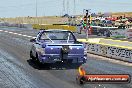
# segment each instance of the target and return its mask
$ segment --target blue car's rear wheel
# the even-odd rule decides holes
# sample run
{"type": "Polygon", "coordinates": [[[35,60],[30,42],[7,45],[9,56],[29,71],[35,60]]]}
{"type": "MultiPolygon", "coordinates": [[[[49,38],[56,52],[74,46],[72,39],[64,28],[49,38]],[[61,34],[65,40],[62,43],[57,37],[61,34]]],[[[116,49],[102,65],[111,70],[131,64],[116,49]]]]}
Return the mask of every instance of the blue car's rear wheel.
{"type": "Polygon", "coordinates": [[[36,62],[39,68],[51,69],[50,68],[50,64],[48,63],[44,63],[40,62],[39,57],[38,59],[38,54],[36,52],[36,56],[35,59],[36,57],[36,62]]]}

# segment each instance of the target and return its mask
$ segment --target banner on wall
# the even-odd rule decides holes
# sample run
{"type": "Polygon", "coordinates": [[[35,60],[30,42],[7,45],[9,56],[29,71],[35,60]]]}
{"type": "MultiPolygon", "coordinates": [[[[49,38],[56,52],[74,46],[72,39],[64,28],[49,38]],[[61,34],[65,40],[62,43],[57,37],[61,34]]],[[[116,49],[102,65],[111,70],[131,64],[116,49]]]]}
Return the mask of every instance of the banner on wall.
{"type": "Polygon", "coordinates": [[[88,44],[88,49],[87,47],[88,51],[88,52],[96,54],[105,56],[110,57],[117,59],[128,61],[132,62],[132,50],[120,48],[111,46],[107,46],[99,44],[88,44]]]}

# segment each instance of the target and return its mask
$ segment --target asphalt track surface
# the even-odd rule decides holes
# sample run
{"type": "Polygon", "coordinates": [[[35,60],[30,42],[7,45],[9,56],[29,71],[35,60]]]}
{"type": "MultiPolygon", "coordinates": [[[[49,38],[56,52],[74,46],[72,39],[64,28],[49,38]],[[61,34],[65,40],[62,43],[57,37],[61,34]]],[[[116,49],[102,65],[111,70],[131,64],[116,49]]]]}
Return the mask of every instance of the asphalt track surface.
{"type": "MultiPolygon", "coordinates": [[[[92,84],[78,85],[76,82],[76,77],[78,70],[73,67],[69,65],[70,66],[61,66],[63,67],[56,66],[51,69],[50,70],[45,68],[46,67],[39,68],[37,64],[30,59],[29,54],[29,53],[31,46],[32,43],[29,42],[30,39],[35,36],[38,32],[38,31],[30,29],[14,28],[0,28],[0,88],[132,88],[132,83],[126,84],[92,84]]],[[[117,61],[112,59],[99,56],[90,54],[88,54],[87,63],[83,65],[86,70],[87,70],[88,74],[128,74],[132,75],[132,64],[120,61],[117,61]]],[[[81,36],[75,35],[79,38],[81,36]]]]}

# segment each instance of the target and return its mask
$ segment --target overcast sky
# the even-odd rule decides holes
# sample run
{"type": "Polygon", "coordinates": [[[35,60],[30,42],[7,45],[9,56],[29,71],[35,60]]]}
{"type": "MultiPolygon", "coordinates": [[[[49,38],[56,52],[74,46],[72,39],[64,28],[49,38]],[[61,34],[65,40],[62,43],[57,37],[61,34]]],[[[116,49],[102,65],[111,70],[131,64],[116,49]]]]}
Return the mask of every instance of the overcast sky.
{"type": "MultiPolygon", "coordinates": [[[[81,14],[83,13],[83,9],[91,9],[91,12],[125,12],[131,11],[132,13],[132,0],[75,0],[76,2],[76,8],[74,11],[74,3],[73,5],[74,0],[69,0],[69,6],[68,12],[70,15],[77,14],[81,14]],[[73,12],[77,11],[76,12],[76,13],[73,12]]],[[[0,5],[0,17],[10,17],[27,16],[35,16],[36,14],[36,0],[1,0],[0,5]]],[[[65,7],[65,13],[67,13],[67,2],[68,0],[65,0],[65,6],[63,7],[63,0],[37,0],[37,5],[38,10],[37,12],[38,16],[49,15],[51,16],[56,15],[62,15],[63,12],[64,14],[64,7],[65,7]]]]}

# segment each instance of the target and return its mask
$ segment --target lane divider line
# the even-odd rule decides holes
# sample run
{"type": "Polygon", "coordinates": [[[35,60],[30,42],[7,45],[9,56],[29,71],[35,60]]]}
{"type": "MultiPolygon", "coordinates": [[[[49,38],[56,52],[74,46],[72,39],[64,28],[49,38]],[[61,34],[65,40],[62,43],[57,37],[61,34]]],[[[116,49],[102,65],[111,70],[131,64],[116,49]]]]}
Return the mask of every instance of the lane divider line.
{"type": "Polygon", "coordinates": [[[37,37],[33,37],[31,38],[35,38],[37,37]]]}
{"type": "Polygon", "coordinates": [[[11,34],[17,35],[30,38],[37,38],[32,36],[27,35],[14,32],[10,31],[8,31],[0,30],[0,32],[3,32],[11,34]]]}
{"type": "Polygon", "coordinates": [[[16,35],[17,34],[19,33],[12,33],[16,35]]]}
{"type": "Polygon", "coordinates": [[[19,34],[17,35],[21,35],[23,34],[19,34]]]}
{"type": "Polygon", "coordinates": [[[3,32],[7,32],[9,31],[5,31],[3,32]]]}
{"type": "Polygon", "coordinates": [[[33,36],[26,36],[30,38],[33,36]]]}
{"type": "Polygon", "coordinates": [[[13,34],[13,32],[8,32],[11,34],[13,34]]]}
{"type": "Polygon", "coordinates": [[[27,37],[29,35],[21,35],[27,37]]]}

